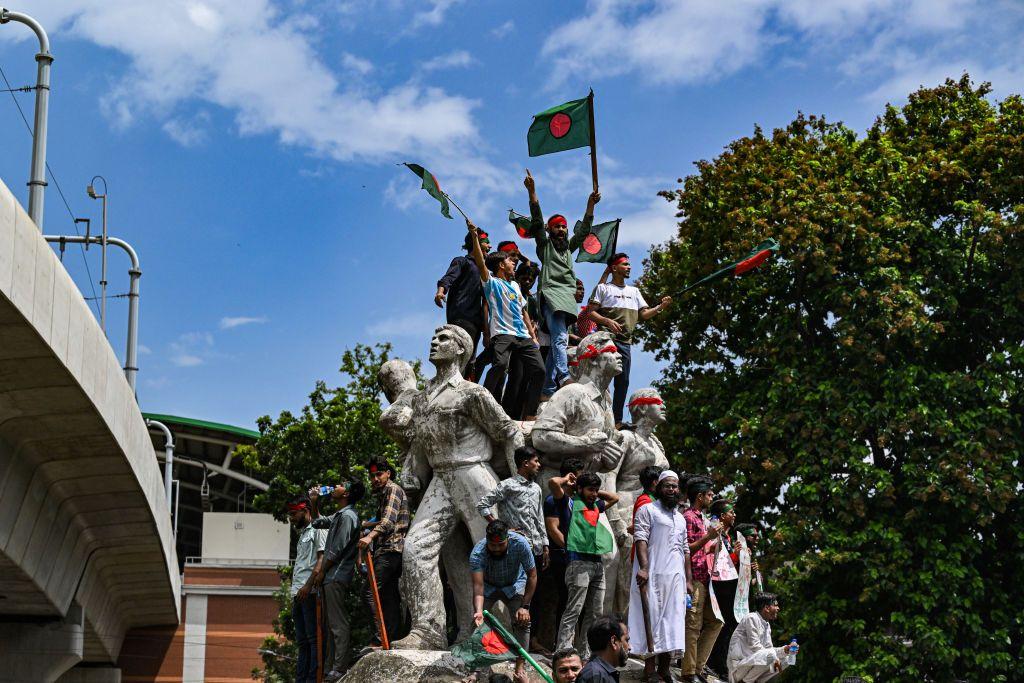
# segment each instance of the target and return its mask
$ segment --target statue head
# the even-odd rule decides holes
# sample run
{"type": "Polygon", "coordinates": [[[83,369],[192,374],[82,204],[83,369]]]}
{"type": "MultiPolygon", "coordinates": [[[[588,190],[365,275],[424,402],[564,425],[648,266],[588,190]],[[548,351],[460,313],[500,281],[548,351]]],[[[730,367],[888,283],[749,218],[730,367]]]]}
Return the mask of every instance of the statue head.
{"type": "Polygon", "coordinates": [[[630,396],[628,405],[632,422],[635,426],[646,420],[653,427],[666,422],[665,411],[665,406],[659,392],[653,388],[644,388],[636,391],[630,396]]]}
{"type": "Polygon", "coordinates": [[[416,377],[412,366],[406,361],[399,359],[391,359],[382,364],[378,373],[378,381],[388,401],[392,403],[405,391],[416,388],[416,377]]]}
{"type": "Polygon", "coordinates": [[[473,340],[465,330],[455,325],[447,324],[441,326],[436,329],[430,345],[429,361],[437,367],[450,363],[455,364],[459,372],[463,372],[473,355],[474,347],[473,340]]]}
{"type": "Polygon", "coordinates": [[[622,372],[622,359],[610,332],[601,330],[584,337],[577,346],[576,360],[578,364],[577,371],[581,380],[586,379],[593,381],[603,380],[607,381],[622,372]]]}

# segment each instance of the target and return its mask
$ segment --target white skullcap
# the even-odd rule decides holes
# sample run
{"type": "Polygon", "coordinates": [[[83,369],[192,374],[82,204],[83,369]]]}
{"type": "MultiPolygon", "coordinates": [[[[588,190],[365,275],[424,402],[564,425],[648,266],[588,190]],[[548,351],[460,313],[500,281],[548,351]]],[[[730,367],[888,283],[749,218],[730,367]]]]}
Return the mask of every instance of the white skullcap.
{"type": "Polygon", "coordinates": [[[669,478],[673,478],[678,481],[679,477],[674,471],[666,469],[660,474],[657,483],[660,484],[664,479],[669,478]]]}

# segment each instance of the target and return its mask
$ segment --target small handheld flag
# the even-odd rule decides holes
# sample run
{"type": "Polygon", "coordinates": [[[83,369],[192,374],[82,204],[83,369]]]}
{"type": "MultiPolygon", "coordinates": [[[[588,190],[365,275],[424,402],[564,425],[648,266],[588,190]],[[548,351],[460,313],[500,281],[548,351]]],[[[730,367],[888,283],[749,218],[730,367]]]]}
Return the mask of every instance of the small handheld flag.
{"type": "Polygon", "coordinates": [[[409,163],[404,163],[408,168],[422,180],[422,189],[437,200],[441,206],[441,212],[447,219],[452,219],[449,210],[449,201],[447,196],[440,188],[435,176],[420,165],[409,163]]]}
{"type": "MultiPolygon", "coordinates": [[[[621,218],[611,221],[592,226],[590,233],[584,240],[577,254],[576,262],[608,263],[616,252],[617,246],[617,239],[621,218]]],[[[577,227],[581,224],[577,221],[577,227]]]]}
{"type": "Polygon", "coordinates": [[[530,217],[519,214],[510,208],[508,218],[509,222],[514,226],[520,238],[525,239],[531,239],[531,227],[532,221],[530,217]]]}
{"type": "Polygon", "coordinates": [[[776,240],[769,238],[760,244],[741,259],[699,280],[683,289],[680,293],[684,293],[698,286],[733,275],[740,276],[762,265],[773,253],[778,251],[779,245],[776,240]]]}

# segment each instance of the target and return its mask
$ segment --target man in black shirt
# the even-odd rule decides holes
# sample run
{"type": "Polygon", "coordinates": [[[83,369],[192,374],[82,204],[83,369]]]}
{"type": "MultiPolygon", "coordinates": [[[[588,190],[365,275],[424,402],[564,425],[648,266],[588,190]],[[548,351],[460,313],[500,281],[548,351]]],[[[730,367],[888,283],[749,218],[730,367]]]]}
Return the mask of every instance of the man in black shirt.
{"type": "Polygon", "coordinates": [[[576,680],[576,683],[618,683],[620,679],[617,669],[626,665],[629,654],[629,635],[627,625],[616,617],[602,616],[595,620],[587,634],[588,644],[593,655],[576,680]]]}
{"type": "MultiPolygon", "coordinates": [[[[461,327],[469,334],[474,343],[473,354],[476,355],[476,346],[480,338],[484,323],[483,303],[484,299],[479,270],[470,256],[456,256],[452,261],[447,271],[438,282],[434,300],[437,307],[446,307],[446,322],[461,327]]],[[[485,255],[490,251],[490,243],[487,233],[478,229],[478,233],[481,249],[485,255]]],[[[466,368],[465,374],[467,378],[475,378],[474,363],[472,358],[466,368]]],[[[463,248],[468,252],[472,249],[471,235],[467,233],[463,248]]]]}

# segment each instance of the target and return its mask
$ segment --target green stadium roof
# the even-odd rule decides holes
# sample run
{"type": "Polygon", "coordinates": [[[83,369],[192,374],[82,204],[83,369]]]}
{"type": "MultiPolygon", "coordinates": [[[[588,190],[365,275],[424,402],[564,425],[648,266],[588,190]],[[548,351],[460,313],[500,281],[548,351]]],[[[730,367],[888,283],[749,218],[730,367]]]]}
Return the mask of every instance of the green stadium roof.
{"type": "Polygon", "coordinates": [[[257,431],[243,428],[214,422],[178,416],[144,412],[142,414],[144,418],[158,421],[169,425],[172,424],[223,432],[248,439],[257,440],[261,434],[257,431]]]}

